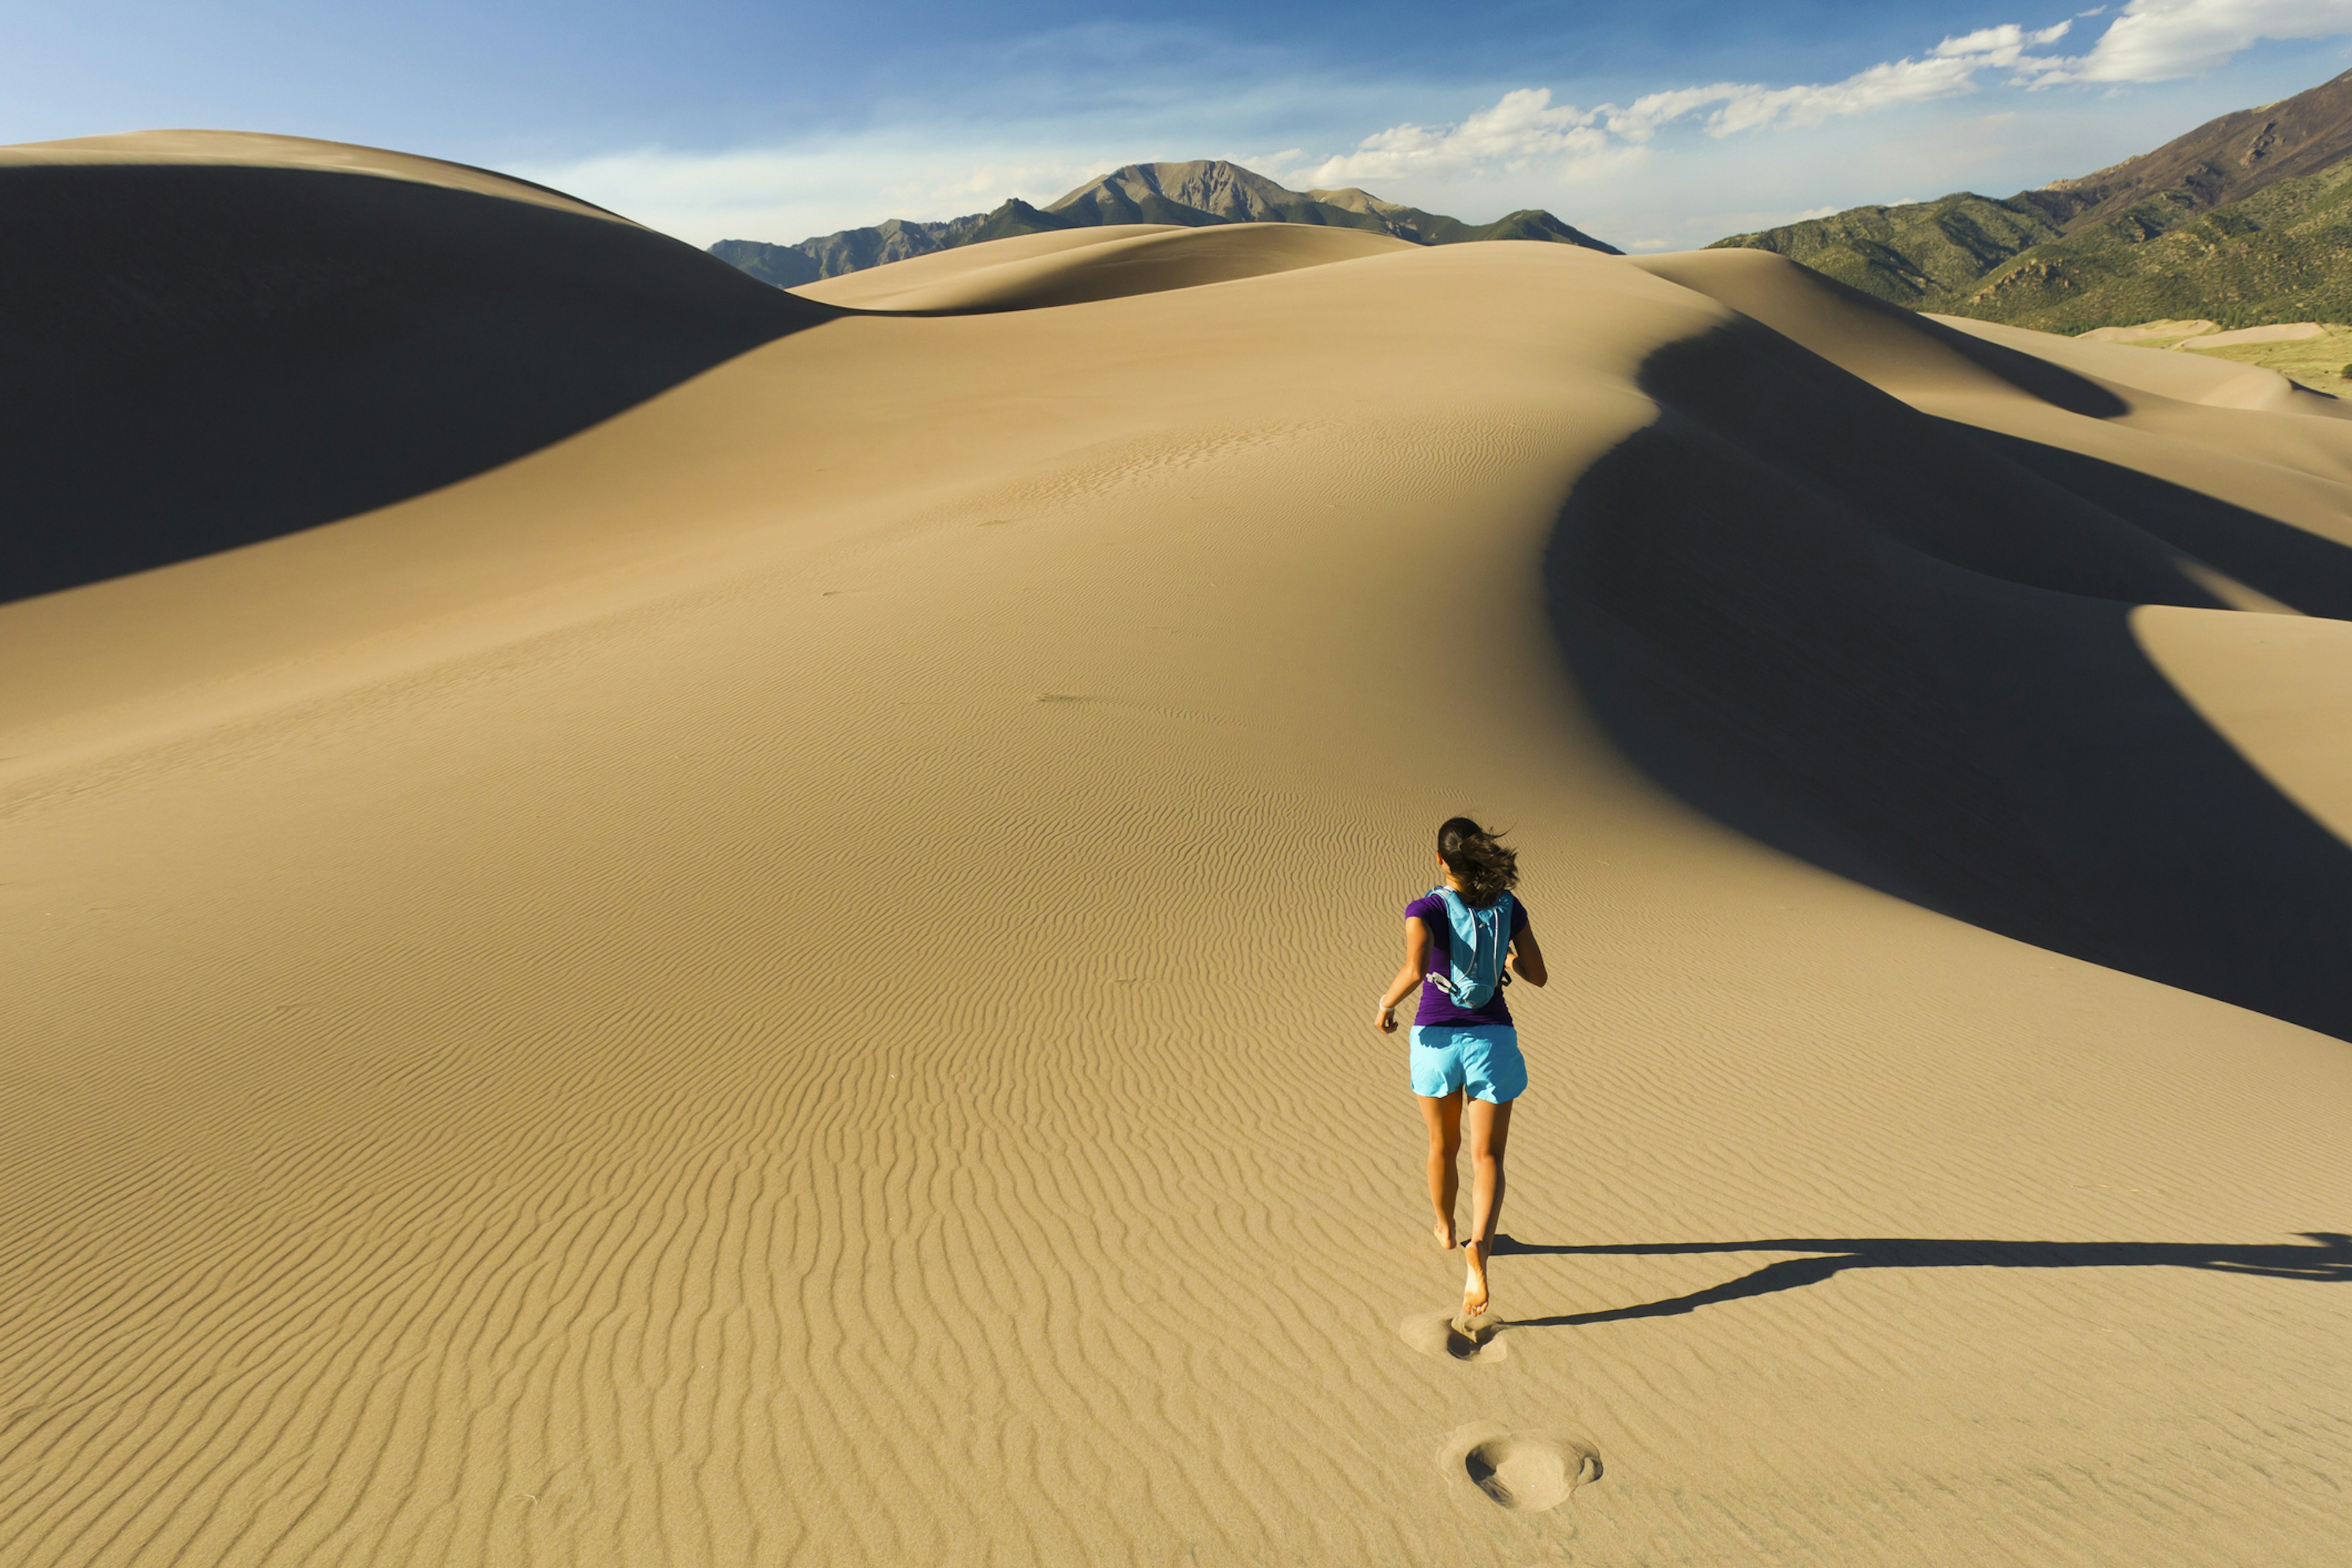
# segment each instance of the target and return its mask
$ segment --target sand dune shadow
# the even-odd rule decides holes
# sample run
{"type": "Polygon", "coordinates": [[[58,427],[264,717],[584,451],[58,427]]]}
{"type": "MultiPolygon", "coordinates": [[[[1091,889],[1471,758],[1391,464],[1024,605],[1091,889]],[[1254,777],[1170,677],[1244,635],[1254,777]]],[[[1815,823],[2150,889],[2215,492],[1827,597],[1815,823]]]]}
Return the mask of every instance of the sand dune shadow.
{"type": "Polygon", "coordinates": [[[2136,526],[2201,559],[2263,594],[2310,615],[2352,620],[2352,550],[2305,530],[2135,469],[2060,447],[1995,431],[1970,429],[1969,437],[2020,465],[2042,475],[2087,500],[2130,519],[2136,526]]]}
{"type": "Polygon", "coordinates": [[[0,603],[187,559],[350,516],[462,479],[575,433],[745,351],[838,313],[771,288],[665,235],[572,211],[431,184],[352,173],[220,164],[32,164],[0,168],[0,290],[9,300],[8,355],[0,362],[0,462],[10,477],[10,521],[0,539],[0,603]]]}
{"type": "MultiPolygon", "coordinates": [[[[1881,889],[2031,942],[2352,1039],[2352,849],[2282,795],[2203,721],[2140,650],[2128,617],[2139,603],[2221,607],[2150,531],[1750,322],[1658,352],[1641,377],[1664,414],[1595,465],[1568,499],[1548,563],[1555,624],[1569,664],[1599,720],[1634,762],[1686,801],[1763,841],[1881,889]]],[[[2236,554],[2251,558],[2271,535],[2248,529],[2236,554]]]]}

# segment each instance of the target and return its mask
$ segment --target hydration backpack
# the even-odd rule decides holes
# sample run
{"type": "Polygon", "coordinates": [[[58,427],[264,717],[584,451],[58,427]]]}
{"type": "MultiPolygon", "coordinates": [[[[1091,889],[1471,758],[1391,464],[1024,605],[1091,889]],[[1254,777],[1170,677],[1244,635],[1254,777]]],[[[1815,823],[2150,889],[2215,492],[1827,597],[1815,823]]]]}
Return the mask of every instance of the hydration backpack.
{"type": "Polygon", "coordinates": [[[1428,973],[1424,978],[1448,994],[1457,1007],[1475,1010],[1510,981],[1504,963],[1511,938],[1512,895],[1506,891],[1487,909],[1472,908],[1453,889],[1442,887],[1430,890],[1444,900],[1453,935],[1450,946],[1450,974],[1428,973]]]}

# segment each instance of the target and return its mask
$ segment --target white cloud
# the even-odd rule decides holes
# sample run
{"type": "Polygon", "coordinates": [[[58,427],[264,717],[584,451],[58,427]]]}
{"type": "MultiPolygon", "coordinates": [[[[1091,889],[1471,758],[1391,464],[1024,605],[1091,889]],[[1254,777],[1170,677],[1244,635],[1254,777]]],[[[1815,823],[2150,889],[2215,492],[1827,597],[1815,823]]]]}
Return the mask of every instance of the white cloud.
{"type": "Polygon", "coordinates": [[[1706,123],[1709,134],[1723,136],[1780,123],[1803,126],[1905,104],[1930,101],[1976,90],[1978,74],[1988,69],[2038,69],[2045,63],[2025,50],[2057,41],[2071,30],[2071,20],[2032,31],[2011,23],[1943,39],[1921,59],[1905,58],[1875,65],[1836,82],[1768,89],[1759,85],[1725,84],[1647,95],[1624,110],[1610,110],[1610,127],[1629,137],[1644,138],[1665,121],[1713,106],[1706,123]]]}
{"type": "Polygon", "coordinates": [[[1781,123],[1801,126],[1819,124],[1826,120],[1958,95],[1975,90],[1975,74],[1988,63],[1988,56],[1962,53],[1882,63],[1836,83],[1796,86],[1779,89],[1744,89],[1709,116],[1706,128],[1711,134],[1721,136],[1781,123]]]}
{"type": "MultiPolygon", "coordinates": [[[[1779,87],[1726,82],[1654,92],[1623,106],[1553,105],[1547,89],[1519,89],[1453,126],[1399,125],[1363,139],[1353,151],[1312,166],[1317,183],[1518,170],[1546,160],[1555,174],[1570,176],[1600,170],[1638,153],[1664,126],[1702,115],[1706,133],[1717,139],[1781,126],[1800,127],[1976,92],[1986,73],[2003,73],[2011,86],[2046,87],[2069,82],[2147,82],[2169,80],[2215,68],[2260,39],[2314,38],[2352,33],[2352,0],[2128,0],[2088,54],[2073,58],[2037,53],[2071,34],[2074,18],[2033,29],[2011,22],[1946,37],[1920,57],[1881,62],[1834,82],[1779,87]]],[[[2101,16],[2105,5],[2077,16],[2101,16]]]]}
{"type": "Polygon", "coordinates": [[[1432,128],[1406,122],[1363,139],[1353,151],[1299,171],[1316,187],[1330,187],[1355,181],[1456,174],[1482,168],[1518,169],[1536,160],[1558,161],[1561,173],[1612,151],[1609,133],[1594,126],[1595,112],[1551,104],[1549,89],[1520,89],[1507,93],[1495,104],[1448,128],[1432,128]]]}
{"type": "Polygon", "coordinates": [[[1607,125],[1612,133],[1638,142],[1649,140],[1661,126],[1707,107],[1763,90],[1759,88],[1732,83],[1719,83],[1709,86],[1681,89],[1644,95],[1624,109],[1606,109],[1607,125]]]}
{"type": "Polygon", "coordinates": [[[1358,180],[1519,169],[1537,160],[1553,161],[1557,174],[1584,174],[1627,156],[1667,125],[1706,110],[1705,129],[1717,138],[1780,124],[1804,126],[1902,104],[1928,101],[1976,90],[1978,74],[1989,69],[2046,71],[2057,63],[2026,54],[2028,47],[2053,43],[2071,30],[2071,20],[2032,31],[2011,23],[1944,39],[1922,58],[1884,62],[1836,82],[1769,89],[1759,84],[1724,82],[1650,93],[1624,106],[1604,104],[1590,110],[1552,103],[1548,89],[1519,89],[1453,126],[1431,127],[1407,121],[1363,139],[1354,150],[1313,166],[1311,175],[1319,185],[1358,180]]]}
{"type": "Polygon", "coordinates": [[[2043,45],[2054,42],[2071,30],[2072,20],[2065,20],[2031,34],[2013,23],[1982,29],[1957,37],[1947,37],[1932,51],[1939,57],[1982,55],[1992,57],[1993,64],[2011,64],[2026,45],[2043,45]]]}
{"type": "Polygon", "coordinates": [[[2061,62],[2042,76],[2043,82],[2156,82],[2180,79],[2211,70],[2260,40],[2308,40],[2352,33],[2352,0],[2128,0],[2087,56],[2061,62]]]}

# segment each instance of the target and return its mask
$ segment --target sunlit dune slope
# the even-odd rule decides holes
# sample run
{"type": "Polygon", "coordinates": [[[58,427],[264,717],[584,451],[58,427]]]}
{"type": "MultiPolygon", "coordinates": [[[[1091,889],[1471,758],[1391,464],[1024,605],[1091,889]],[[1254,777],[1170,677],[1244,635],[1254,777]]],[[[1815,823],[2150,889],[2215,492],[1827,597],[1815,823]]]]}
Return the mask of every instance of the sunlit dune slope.
{"type": "Polygon", "coordinates": [[[343,172],[412,181],[536,204],[625,225],[628,219],[567,194],[494,171],[394,151],[309,138],[214,130],[183,129],[119,133],[0,147],[0,167],[136,165],[156,167],[196,165],[343,172]]]}
{"type": "Polygon", "coordinates": [[[838,306],[906,312],[956,312],[1035,309],[1194,287],[1398,251],[1411,245],[1391,236],[1359,230],[1282,223],[1201,228],[1137,225],[1027,237],[919,258],[802,287],[796,294],[838,306]]]}
{"type": "Polygon", "coordinates": [[[768,289],[688,247],[537,186],[432,161],[289,139],[179,132],[0,150],[0,280],[14,327],[0,374],[0,461],[10,476],[11,521],[0,565],[0,599],[23,597],[259,540],[377,507],[457,480],[561,438],[763,342],[826,318],[825,310],[768,289]]]}
{"type": "Polygon", "coordinates": [[[2133,633],[2149,658],[2204,720],[2277,788],[2340,838],[2352,841],[2352,624],[2335,619],[2224,615],[2146,605],[2132,614],[2133,633]]]}
{"type": "MultiPolygon", "coordinates": [[[[166,1563],[1902,1564],[2319,1564],[2352,1532],[2352,1047],[2332,1033],[2343,997],[2261,943],[2318,945],[2341,907],[2348,658],[2333,588],[2342,421],[2161,395],[2129,375],[1853,310],[1799,276],[1506,243],[1323,258],[1258,225],[1255,274],[1092,265],[1150,236],[1048,254],[975,246],[924,288],[1021,270],[1138,290],[1070,304],[872,314],[772,296],[798,322],[558,440],[377,510],[200,556],[0,607],[0,1553],[38,1568],[166,1563]],[[1461,1266],[1432,1249],[1402,1043],[1369,1026],[1439,818],[1466,809],[1509,827],[1554,982],[1511,991],[1534,1075],[1514,1120],[1494,1338],[1447,1337],[1461,1266]]],[[[579,240],[583,336],[704,310],[703,277],[579,240]]],[[[357,371],[308,348],[253,363],[325,397],[357,371]]],[[[123,387],[171,314],[139,316],[88,396],[123,387]]],[[[267,447],[213,479],[266,498],[289,467],[267,447]]],[[[299,230],[317,181],[251,175],[299,230]]],[[[424,264],[384,273],[425,305],[464,290],[424,264]]],[[[518,420],[562,402],[556,381],[509,383],[518,420]]],[[[445,244],[438,205],[401,226],[419,256],[445,244]]],[[[66,298],[145,263],[68,268],[66,298]]]]}
{"type": "Polygon", "coordinates": [[[875,300],[960,279],[972,272],[988,272],[1121,239],[1183,232],[1177,225],[1118,225],[1027,234],[982,244],[953,247],[795,288],[792,292],[826,302],[858,307],[871,306],[875,300]]]}

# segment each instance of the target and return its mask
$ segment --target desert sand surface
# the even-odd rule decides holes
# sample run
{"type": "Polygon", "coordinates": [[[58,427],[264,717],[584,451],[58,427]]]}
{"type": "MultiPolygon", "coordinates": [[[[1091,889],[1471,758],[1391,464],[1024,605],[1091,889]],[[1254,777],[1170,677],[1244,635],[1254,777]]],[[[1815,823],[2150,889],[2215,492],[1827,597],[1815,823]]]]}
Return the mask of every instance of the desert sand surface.
{"type": "Polygon", "coordinates": [[[2305,387],[2341,399],[2352,395],[2352,323],[2310,321],[2275,324],[2224,331],[2212,321],[2156,321],[2131,327],[2101,329],[2081,334],[2077,341],[2127,342],[2178,351],[2273,371],[2305,387]]]}
{"type": "Polygon", "coordinates": [[[2326,328],[2322,322],[2304,321],[2263,325],[2203,334],[2185,343],[2185,347],[2199,351],[2214,348],[2249,344],[2305,341],[2326,336],[2326,328]]]}
{"type": "MultiPolygon", "coordinates": [[[[2352,423],[2193,359],[1903,316],[1758,251],[1645,258],[1515,243],[1308,252],[1274,226],[1000,253],[1029,299],[935,302],[999,265],[985,247],[908,283],[900,313],[752,297],[663,240],[520,198],[571,248],[560,312],[511,263],[503,197],[330,168],[116,168],[12,153],[28,176],[103,215],[173,199],[166,176],[248,180],[235,213],[277,212],[269,264],[310,276],[381,245],[376,294],[246,329],[172,336],[262,258],[205,226],[223,186],[168,210],[215,258],[77,384],[38,523],[81,542],[69,582],[26,569],[0,605],[0,1553],[10,1563],[2324,1564],[2352,1532],[2352,423]],[[1460,1266],[1432,1247],[1402,1041],[1369,1026],[1447,814],[1499,823],[1553,973],[1512,994],[1533,1074],[1511,1147],[1493,1333],[1457,1336],[1460,1266]],[[520,372],[499,384],[503,446],[426,396],[577,326],[613,407],[520,372]],[[415,395],[370,398],[373,299],[398,299],[415,395]],[[362,505],[289,476],[304,455],[373,475],[362,505]],[[156,444],[176,413],[245,443],[156,444]]],[[[59,321],[98,319],[129,263],[93,239],[26,272],[59,321]]]]}
{"type": "Polygon", "coordinates": [[[2216,348],[2322,339],[2328,332],[2326,324],[2314,321],[2275,323],[2223,331],[2211,320],[2189,321],[2158,321],[2124,327],[2097,328],[2076,335],[2082,341],[2183,348],[2201,352],[2216,348]]]}
{"type": "Polygon", "coordinates": [[[2181,340],[2218,332],[2219,323],[2208,319],[2170,320],[2160,319],[2133,325],[2095,328],[2075,335],[2079,341],[2114,342],[2156,346],[2168,346],[2181,340]]]}

